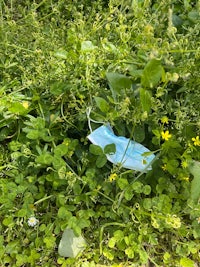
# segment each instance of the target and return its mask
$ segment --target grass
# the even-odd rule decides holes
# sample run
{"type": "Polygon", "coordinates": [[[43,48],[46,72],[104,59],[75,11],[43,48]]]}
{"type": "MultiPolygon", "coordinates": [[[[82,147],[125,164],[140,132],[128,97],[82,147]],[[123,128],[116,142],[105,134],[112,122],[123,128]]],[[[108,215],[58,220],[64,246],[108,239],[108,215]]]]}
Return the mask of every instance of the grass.
{"type": "Polygon", "coordinates": [[[199,76],[199,44],[200,4],[195,1],[133,1],[129,0],[67,1],[61,0],[25,1],[9,0],[0,2],[0,152],[0,266],[52,266],[78,266],[82,267],[105,266],[147,266],[151,263],[155,266],[197,266],[199,262],[200,214],[199,201],[200,197],[199,176],[200,147],[199,76]],[[92,146],[87,137],[90,132],[88,121],[88,109],[93,130],[101,125],[94,122],[110,123],[116,135],[130,138],[148,148],[156,155],[151,172],[139,172],[114,165],[107,160],[106,150],[114,151],[113,145],[102,150],[99,146],[92,146]],[[72,229],[76,236],[83,236],[87,244],[86,248],[74,258],[61,257],[58,253],[58,248],[63,232],[67,227],[72,229]],[[31,227],[29,220],[33,215],[35,221],[31,227]]]}

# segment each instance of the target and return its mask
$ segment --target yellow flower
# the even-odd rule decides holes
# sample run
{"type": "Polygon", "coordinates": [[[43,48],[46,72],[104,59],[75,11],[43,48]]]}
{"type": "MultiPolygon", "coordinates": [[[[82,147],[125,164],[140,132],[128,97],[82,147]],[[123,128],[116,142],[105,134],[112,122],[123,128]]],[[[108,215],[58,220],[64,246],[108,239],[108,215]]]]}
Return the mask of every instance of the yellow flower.
{"type": "Polygon", "coordinates": [[[169,122],[168,118],[169,117],[165,116],[161,118],[161,122],[164,124],[168,124],[169,122]]]}
{"type": "Polygon", "coordinates": [[[28,109],[29,105],[29,102],[28,101],[24,101],[23,100],[22,105],[25,109],[28,109]]]}
{"type": "Polygon", "coordinates": [[[187,168],[188,166],[188,165],[187,161],[182,161],[181,165],[183,169],[184,168],[187,168]]]}
{"type": "Polygon", "coordinates": [[[168,130],[164,132],[163,130],[161,133],[162,139],[166,140],[166,141],[170,140],[168,139],[172,137],[171,133],[170,135],[168,130]]]}
{"type": "Polygon", "coordinates": [[[116,180],[117,174],[115,173],[111,174],[109,177],[109,181],[112,182],[116,180]]]}
{"type": "Polygon", "coordinates": [[[167,164],[164,164],[162,167],[162,168],[165,172],[167,169],[167,164]]]}
{"type": "Polygon", "coordinates": [[[192,142],[193,141],[195,146],[200,146],[200,141],[199,136],[196,136],[196,138],[192,138],[192,142]]]}

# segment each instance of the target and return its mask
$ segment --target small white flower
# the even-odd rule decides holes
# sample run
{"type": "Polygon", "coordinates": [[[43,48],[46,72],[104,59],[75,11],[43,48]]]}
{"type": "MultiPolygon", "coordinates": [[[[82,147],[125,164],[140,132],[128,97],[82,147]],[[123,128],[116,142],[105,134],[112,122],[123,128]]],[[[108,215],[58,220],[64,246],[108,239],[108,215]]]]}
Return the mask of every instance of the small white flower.
{"type": "Polygon", "coordinates": [[[28,220],[28,225],[32,227],[34,227],[38,222],[38,220],[33,216],[31,216],[28,220]]]}

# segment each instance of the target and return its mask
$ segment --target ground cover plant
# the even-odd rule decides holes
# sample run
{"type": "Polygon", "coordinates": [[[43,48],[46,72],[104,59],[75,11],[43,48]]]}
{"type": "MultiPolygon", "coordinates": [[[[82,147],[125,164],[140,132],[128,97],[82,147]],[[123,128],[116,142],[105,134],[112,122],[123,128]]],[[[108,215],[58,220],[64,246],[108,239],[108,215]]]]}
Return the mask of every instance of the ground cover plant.
{"type": "Polygon", "coordinates": [[[0,5],[0,143],[0,266],[41,266],[46,267],[63,266],[147,266],[151,263],[155,266],[179,266],[183,267],[198,266],[200,259],[200,114],[200,77],[199,73],[200,61],[200,27],[199,2],[187,0],[181,1],[115,0],[99,1],[79,0],[70,1],[60,0],[27,1],[13,0],[1,0],[0,5]],[[143,172],[128,170],[107,161],[106,154],[114,151],[112,146],[105,151],[90,143],[87,136],[103,123],[110,123],[116,135],[130,138],[147,147],[156,155],[151,171],[143,172]],[[75,257],[68,258],[58,255],[58,246],[64,231],[68,226],[76,236],[82,235],[86,243],[85,249],[75,257]],[[88,126],[88,118],[92,120],[88,126]]]}

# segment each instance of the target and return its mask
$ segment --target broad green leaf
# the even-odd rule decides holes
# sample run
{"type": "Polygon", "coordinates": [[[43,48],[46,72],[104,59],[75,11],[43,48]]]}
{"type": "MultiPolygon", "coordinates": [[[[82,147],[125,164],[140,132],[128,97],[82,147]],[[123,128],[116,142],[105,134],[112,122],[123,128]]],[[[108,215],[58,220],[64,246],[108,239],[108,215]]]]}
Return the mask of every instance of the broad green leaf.
{"type": "Polygon", "coordinates": [[[56,146],[54,150],[54,154],[57,156],[61,157],[67,154],[68,150],[68,146],[64,144],[59,144],[61,145],[56,146]]]}
{"type": "Polygon", "coordinates": [[[144,186],[141,182],[137,181],[135,182],[131,185],[131,186],[133,190],[137,193],[142,193],[143,192],[143,188],[144,186]]]}
{"type": "Polygon", "coordinates": [[[134,258],[134,249],[131,247],[127,247],[129,248],[125,249],[125,253],[128,257],[128,258],[132,259],[130,258],[134,258]]]}
{"type": "Polygon", "coordinates": [[[63,206],[59,208],[58,212],[57,216],[58,214],[58,218],[68,220],[72,217],[72,213],[65,207],[63,206]]]}
{"type": "Polygon", "coordinates": [[[145,130],[144,125],[139,125],[135,127],[134,132],[134,141],[138,142],[139,143],[143,142],[145,138],[145,130]]]}
{"type": "Polygon", "coordinates": [[[81,229],[86,228],[88,228],[90,225],[90,220],[83,218],[79,218],[77,222],[77,224],[81,229]]]}
{"type": "Polygon", "coordinates": [[[16,266],[24,266],[22,265],[26,266],[24,265],[27,264],[28,260],[28,256],[23,254],[17,254],[16,257],[16,266]]]}
{"type": "Polygon", "coordinates": [[[172,159],[173,160],[168,160],[167,165],[166,163],[166,168],[169,173],[173,175],[177,172],[177,168],[179,164],[178,160],[172,159]]]}
{"type": "Polygon", "coordinates": [[[62,59],[67,59],[68,55],[68,52],[63,50],[58,50],[60,51],[55,52],[55,56],[62,59]]]}
{"type": "Polygon", "coordinates": [[[140,78],[142,76],[143,70],[142,69],[138,69],[137,66],[133,65],[129,65],[131,66],[128,66],[129,72],[131,76],[133,76],[134,79],[140,78]]]}
{"type": "Polygon", "coordinates": [[[45,239],[43,240],[45,244],[47,249],[53,249],[55,246],[56,237],[52,235],[51,236],[47,236],[43,238],[45,239]]]}
{"type": "Polygon", "coordinates": [[[47,152],[45,152],[43,153],[36,158],[36,162],[42,164],[46,165],[50,165],[51,164],[53,160],[53,156],[49,153],[47,152]]]}
{"type": "Polygon", "coordinates": [[[88,52],[93,50],[97,48],[96,45],[95,47],[91,41],[82,41],[81,46],[81,51],[88,52]]]}
{"type": "Polygon", "coordinates": [[[10,215],[9,217],[4,218],[3,222],[2,222],[4,226],[12,227],[14,224],[13,219],[10,215]]]}
{"type": "Polygon", "coordinates": [[[5,248],[5,253],[9,254],[16,255],[19,253],[19,249],[18,249],[20,245],[20,241],[19,239],[17,240],[12,240],[9,242],[8,243],[5,248]]]}
{"type": "Polygon", "coordinates": [[[161,78],[164,71],[164,70],[160,62],[160,60],[155,59],[151,59],[147,64],[144,69],[142,74],[141,81],[142,86],[146,87],[147,88],[152,88],[156,86],[159,82],[161,78]]]}
{"type": "Polygon", "coordinates": [[[12,113],[22,115],[27,114],[28,111],[27,110],[20,102],[15,102],[7,109],[12,113]]]}
{"type": "Polygon", "coordinates": [[[69,84],[65,83],[67,82],[56,81],[58,82],[53,82],[55,83],[51,84],[50,89],[50,91],[53,95],[58,96],[69,90],[70,88],[69,84]]]}
{"type": "Polygon", "coordinates": [[[177,14],[172,14],[172,21],[174,26],[176,27],[180,27],[183,23],[183,21],[180,16],[176,15],[177,14]]]}
{"type": "Polygon", "coordinates": [[[180,263],[181,267],[194,267],[197,265],[195,265],[194,261],[190,260],[192,259],[186,258],[182,258],[180,261],[180,263]]]}
{"type": "Polygon", "coordinates": [[[78,254],[79,253],[84,250],[86,246],[86,242],[82,236],[81,235],[77,237],[72,229],[68,228],[66,228],[62,236],[60,243],[59,242],[58,252],[61,257],[66,257],[75,258],[78,254]]]}
{"type": "Polygon", "coordinates": [[[58,175],[60,179],[65,179],[66,175],[66,166],[62,166],[62,167],[58,169],[58,175]]]}
{"type": "Polygon", "coordinates": [[[151,97],[152,95],[150,91],[146,89],[142,88],[140,88],[140,99],[143,111],[149,112],[151,108],[151,97]]]}
{"type": "Polygon", "coordinates": [[[116,151],[116,146],[113,142],[113,144],[109,144],[105,146],[104,151],[105,154],[114,154],[116,151]]]}
{"type": "Polygon", "coordinates": [[[193,10],[188,13],[188,18],[191,22],[196,23],[200,20],[200,15],[198,11],[197,10],[193,10]]]}
{"type": "Polygon", "coordinates": [[[94,97],[96,103],[98,107],[102,112],[107,113],[109,110],[109,105],[105,99],[100,97],[94,97]]]}
{"type": "Polygon", "coordinates": [[[126,189],[124,195],[125,199],[128,201],[129,201],[133,198],[134,194],[132,188],[130,187],[126,189]]]}
{"type": "Polygon", "coordinates": [[[28,212],[27,209],[23,208],[21,209],[17,212],[17,216],[20,217],[25,217],[26,216],[28,212]]]}
{"type": "Polygon", "coordinates": [[[121,190],[125,189],[128,185],[129,184],[127,179],[123,178],[119,178],[118,180],[117,178],[117,183],[119,187],[121,190]]]}
{"type": "MultiPolygon", "coordinates": [[[[28,129],[27,139],[28,138],[32,140],[35,140],[39,138],[40,137],[40,133],[39,130],[33,130],[35,129],[31,130],[28,129]]],[[[25,128],[24,129],[25,131],[25,128]]]]}
{"type": "Polygon", "coordinates": [[[96,166],[99,168],[101,168],[106,164],[107,160],[106,156],[104,154],[100,156],[99,156],[96,161],[96,166]]]}
{"type": "Polygon", "coordinates": [[[114,257],[114,253],[106,248],[106,245],[103,250],[103,255],[108,259],[111,261],[113,261],[114,257]]]}
{"type": "Polygon", "coordinates": [[[66,162],[59,156],[55,155],[52,160],[52,163],[54,168],[59,171],[60,169],[66,166],[66,162]]]}
{"type": "Polygon", "coordinates": [[[114,248],[116,243],[116,239],[117,238],[113,237],[109,239],[108,244],[109,249],[110,248],[114,248]]]}
{"type": "Polygon", "coordinates": [[[103,153],[103,151],[101,147],[97,145],[91,144],[89,148],[90,153],[94,154],[95,155],[102,155],[103,153]]]}
{"type": "Polygon", "coordinates": [[[189,166],[189,170],[190,172],[194,177],[191,183],[191,199],[196,202],[197,201],[200,199],[200,162],[196,161],[192,161],[192,162],[189,166]]]}
{"type": "Polygon", "coordinates": [[[16,151],[19,150],[22,146],[22,144],[20,142],[16,141],[11,141],[8,146],[10,147],[8,148],[12,151],[16,151]]]}
{"type": "Polygon", "coordinates": [[[145,195],[149,195],[151,193],[151,189],[150,185],[145,185],[143,188],[143,192],[145,195]]]}
{"type": "Polygon", "coordinates": [[[114,232],[114,236],[116,240],[117,241],[122,241],[124,238],[124,232],[121,230],[117,230],[114,232]]]}
{"type": "Polygon", "coordinates": [[[43,118],[39,117],[34,117],[30,115],[27,115],[27,117],[31,120],[29,121],[25,121],[24,124],[35,129],[41,129],[45,128],[45,120],[43,118]]]}
{"type": "Polygon", "coordinates": [[[130,89],[132,85],[132,82],[130,78],[122,74],[110,72],[106,73],[106,75],[110,88],[113,94],[114,97],[117,93],[119,96],[121,92],[125,89],[130,89]]]}

